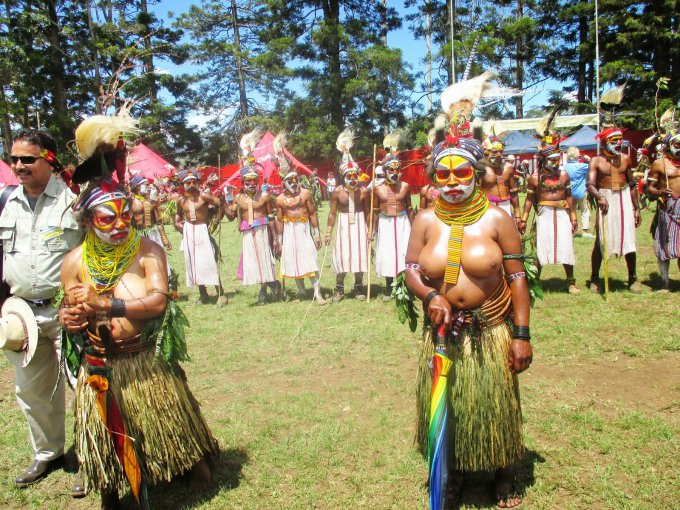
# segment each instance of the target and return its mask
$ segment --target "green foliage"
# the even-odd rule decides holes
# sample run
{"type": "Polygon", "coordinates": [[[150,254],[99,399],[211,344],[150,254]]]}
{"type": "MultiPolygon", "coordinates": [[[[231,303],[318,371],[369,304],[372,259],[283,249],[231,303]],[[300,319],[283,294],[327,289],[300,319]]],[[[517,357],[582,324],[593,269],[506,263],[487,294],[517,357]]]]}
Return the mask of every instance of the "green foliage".
{"type": "Polygon", "coordinates": [[[416,300],[415,296],[406,283],[405,272],[403,271],[397,275],[392,285],[392,295],[395,299],[395,303],[397,310],[399,322],[403,324],[408,320],[410,331],[415,332],[417,328],[418,316],[418,312],[416,308],[416,300]]]}

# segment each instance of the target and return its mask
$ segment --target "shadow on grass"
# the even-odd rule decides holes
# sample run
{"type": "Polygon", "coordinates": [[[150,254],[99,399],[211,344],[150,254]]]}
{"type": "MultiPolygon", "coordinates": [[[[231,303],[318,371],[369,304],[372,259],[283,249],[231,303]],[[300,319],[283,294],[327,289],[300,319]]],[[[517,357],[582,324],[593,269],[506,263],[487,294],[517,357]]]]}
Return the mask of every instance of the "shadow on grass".
{"type": "MultiPolygon", "coordinates": [[[[642,280],[641,279],[641,283],[651,288],[655,291],[662,289],[663,282],[659,273],[657,272],[653,272],[648,279],[642,280]]],[[[671,268],[670,289],[672,292],[676,292],[680,290],[680,280],[673,280],[672,269],[671,268]]]]}
{"type": "MultiPolygon", "coordinates": [[[[237,488],[240,483],[243,467],[249,460],[247,452],[243,449],[237,448],[221,451],[219,457],[211,461],[212,483],[206,490],[194,492],[188,490],[189,478],[189,473],[177,477],[168,483],[159,485],[149,491],[152,508],[172,508],[176,510],[195,507],[201,503],[211,500],[220,492],[237,488]]],[[[136,508],[136,503],[129,492],[124,499],[126,508],[136,508]]]]}
{"type": "MultiPolygon", "coordinates": [[[[460,499],[457,506],[451,508],[458,508],[463,505],[474,508],[496,508],[498,503],[495,492],[494,479],[494,473],[486,472],[465,473],[465,481],[460,499]]],[[[531,450],[527,450],[523,458],[515,467],[517,487],[521,494],[525,494],[527,489],[535,484],[535,465],[540,464],[545,462],[545,458],[537,452],[531,450]]]]}

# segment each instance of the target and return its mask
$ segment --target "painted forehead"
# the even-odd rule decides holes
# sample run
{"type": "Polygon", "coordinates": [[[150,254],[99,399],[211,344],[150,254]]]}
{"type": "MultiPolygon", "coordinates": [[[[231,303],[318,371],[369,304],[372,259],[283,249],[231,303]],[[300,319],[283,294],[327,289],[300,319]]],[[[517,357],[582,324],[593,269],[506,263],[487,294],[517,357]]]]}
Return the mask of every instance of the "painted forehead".
{"type": "Polygon", "coordinates": [[[129,212],[129,202],[125,199],[116,199],[99,204],[94,207],[93,210],[94,213],[100,215],[116,215],[123,214],[129,212]]]}

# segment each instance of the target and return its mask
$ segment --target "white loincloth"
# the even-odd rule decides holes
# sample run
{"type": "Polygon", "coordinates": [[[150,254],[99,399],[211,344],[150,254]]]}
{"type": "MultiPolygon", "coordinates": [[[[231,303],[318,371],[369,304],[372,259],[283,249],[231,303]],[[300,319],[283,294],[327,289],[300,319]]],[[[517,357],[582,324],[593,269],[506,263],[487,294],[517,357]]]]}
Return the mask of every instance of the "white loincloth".
{"type": "Polygon", "coordinates": [[[242,261],[243,265],[243,274],[242,283],[246,285],[259,284],[276,281],[275,268],[275,263],[270,244],[268,226],[265,224],[242,231],[243,239],[242,261]]]}
{"type": "Polygon", "coordinates": [[[368,254],[367,231],[365,220],[365,216],[363,212],[354,212],[354,223],[350,223],[350,213],[338,213],[336,225],[336,233],[333,251],[332,263],[335,274],[351,272],[355,273],[366,272],[368,269],[368,254]]]}
{"type": "MultiPolygon", "coordinates": [[[[604,216],[606,224],[607,256],[615,255],[619,256],[636,251],[636,233],[632,201],[630,193],[630,188],[627,187],[620,191],[616,191],[604,188],[599,190],[599,193],[607,199],[609,205],[607,214],[604,216]]],[[[603,249],[602,242],[603,236],[602,234],[601,215],[598,211],[598,227],[600,243],[600,248],[603,249]]]]}
{"type": "Polygon", "coordinates": [[[210,238],[207,224],[201,224],[195,225],[188,222],[184,223],[183,235],[180,248],[184,253],[185,262],[187,287],[192,287],[196,285],[219,285],[218,269],[214,251],[210,238]]]}
{"type": "Polygon", "coordinates": [[[282,253],[281,256],[281,275],[285,278],[303,278],[313,276],[318,271],[317,256],[317,250],[310,232],[310,226],[308,221],[303,222],[284,222],[283,227],[282,253]]]}
{"type": "Polygon", "coordinates": [[[509,199],[498,202],[496,205],[506,212],[509,216],[514,217],[513,212],[512,205],[510,199],[509,199]]]}
{"type": "Polygon", "coordinates": [[[538,205],[538,212],[536,229],[537,235],[537,257],[541,266],[552,264],[562,264],[575,265],[572,228],[569,215],[566,209],[538,205]]]}
{"type": "Polygon", "coordinates": [[[376,243],[376,259],[375,266],[377,275],[381,277],[396,277],[399,273],[405,269],[405,259],[411,230],[411,226],[407,215],[403,214],[396,217],[379,216],[376,243]]]}

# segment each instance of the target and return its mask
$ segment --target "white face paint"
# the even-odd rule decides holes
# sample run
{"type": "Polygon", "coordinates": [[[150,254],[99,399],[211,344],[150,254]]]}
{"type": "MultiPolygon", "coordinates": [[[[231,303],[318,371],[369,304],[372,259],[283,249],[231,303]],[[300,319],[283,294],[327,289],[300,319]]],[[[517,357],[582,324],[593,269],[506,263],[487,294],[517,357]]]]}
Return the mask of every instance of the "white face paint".
{"type": "Polygon", "coordinates": [[[677,136],[669,140],[668,147],[668,152],[670,157],[674,159],[680,158],[680,136],[677,136]]]}
{"type": "Polygon", "coordinates": [[[460,184],[456,184],[452,186],[448,185],[438,188],[440,197],[447,202],[452,203],[461,203],[468,199],[472,194],[474,190],[477,178],[473,177],[470,183],[464,185],[460,184]]]}
{"type": "Polygon", "coordinates": [[[608,153],[616,155],[620,155],[622,148],[622,138],[617,138],[613,137],[613,138],[607,140],[606,144],[605,149],[608,153]]]}
{"type": "Polygon", "coordinates": [[[348,175],[343,178],[344,180],[344,184],[347,189],[351,191],[353,191],[357,189],[359,184],[358,178],[354,175],[348,175]]]}
{"type": "Polygon", "coordinates": [[[121,245],[125,243],[130,233],[131,219],[131,214],[129,204],[124,200],[115,200],[95,206],[92,212],[93,216],[92,225],[96,236],[107,244],[114,245],[121,245]]]}
{"type": "Polygon", "coordinates": [[[297,181],[297,179],[293,180],[288,180],[284,181],[284,186],[288,192],[295,195],[299,192],[299,185],[297,181]]]}
{"type": "Polygon", "coordinates": [[[148,192],[148,186],[147,184],[141,184],[138,190],[140,196],[146,196],[148,192]]]}
{"type": "Polygon", "coordinates": [[[385,181],[389,184],[394,184],[398,182],[400,178],[400,172],[401,171],[397,170],[388,169],[386,172],[385,181]]]}

